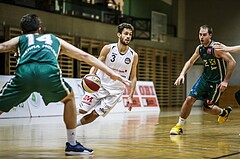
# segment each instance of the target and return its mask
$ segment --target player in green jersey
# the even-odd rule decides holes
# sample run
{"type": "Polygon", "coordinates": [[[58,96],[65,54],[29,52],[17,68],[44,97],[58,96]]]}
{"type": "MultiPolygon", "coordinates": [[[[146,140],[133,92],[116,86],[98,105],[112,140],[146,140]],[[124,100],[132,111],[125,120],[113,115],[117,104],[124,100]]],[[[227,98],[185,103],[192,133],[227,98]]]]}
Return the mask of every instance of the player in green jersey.
{"type": "Polygon", "coordinates": [[[178,123],[171,129],[170,134],[173,135],[179,135],[183,133],[182,127],[185,121],[191,112],[192,106],[196,100],[203,100],[204,102],[203,107],[203,111],[213,115],[218,115],[218,122],[225,122],[228,118],[229,114],[233,108],[229,107],[222,109],[217,105],[222,92],[227,88],[229,80],[232,74],[235,67],[236,63],[233,57],[227,52],[221,53],[213,48],[213,41],[211,40],[213,32],[213,30],[209,25],[204,25],[200,27],[199,34],[199,39],[201,44],[197,46],[195,52],[191,57],[185,64],[181,72],[179,77],[177,79],[174,84],[177,86],[183,84],[184,84],[185,75],[187,72],[193,65],[200,56],[204,63],[204,70],[201,76],[192,88],[188,96],[184,102],[182,106],[180,115],[178,123]]]}
{"type": "MultiPolygon", "coordinates": [[[[227,46],[219,42],[214,42],[214,45],[213,46],[216,50],[224,52],[239,53],[240,53],[240,45],[232,46],[227,46]]],[[[239,89],[236,93],[235,91],[235,98],[239,105],[240,105],[240,91],[239,89]]]]}
{"type": "Polygon", "coordinates": [[[92,154],[94,150],[86,148],[76,141],[77,113],[75,103],[74,92],[68,83],[62,78],[62,74],[57,60],[59,55],[63,54],[81,61],[84,61],[89,64],[100,69],[105,72],[114,80],[118,80],[129,85],[129,81],[117,74],[98,59],[91,55],[81,50],[52,34],[41,34],[41,20],[36,14],[27,14],[22,17],[20,24],[23,35],[13,38],[0,44],[0,52],[18,52],[19,56],[16,68],[15,76],[10,81],[5,84],[0,92],[0,114],[7,111],[23,102],[29,97],[32,92],[38,92],[41,94],[46,105],[51,102],[56,102],[60,101],[64,103],[64,120],[67,131],[67,139],[65,151],[65,154],[70,155],[92,154]]]}

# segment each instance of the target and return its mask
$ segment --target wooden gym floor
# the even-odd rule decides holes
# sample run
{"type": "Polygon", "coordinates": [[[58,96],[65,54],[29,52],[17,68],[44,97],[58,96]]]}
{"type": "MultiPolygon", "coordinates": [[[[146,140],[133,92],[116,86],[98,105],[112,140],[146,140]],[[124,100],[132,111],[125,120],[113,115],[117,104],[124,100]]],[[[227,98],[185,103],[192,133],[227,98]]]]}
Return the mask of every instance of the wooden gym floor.
{"type": "Polygon", "coordinates": [[[184,159],[198,158],[209,159],[240,159],[240,108],[234,108],[229,120],[225,123],[221,124],[217,123],[217,117],[203,113],[199,107],[194,107],[191,114],[184,127],[184,134],[180,136],[169,136],[169,130],[177,123],[180,108],[172,109],[162,109],[161,112],[146,112],[110,113],[106,118],[100,118],[93,123],[78,128],[77,133],[77,139],[84,145],[91,148],[95,151],[94,155],[88,156],[65,156],[64,151],[66,136],[65,127],[61,117],[20,118],[10,119],[0,119],[0,159],[9,159],[20,158],[24,159],[33,158],[45,158],[70,159],[74,158],[83,159],[169,159],[184,159]]]}

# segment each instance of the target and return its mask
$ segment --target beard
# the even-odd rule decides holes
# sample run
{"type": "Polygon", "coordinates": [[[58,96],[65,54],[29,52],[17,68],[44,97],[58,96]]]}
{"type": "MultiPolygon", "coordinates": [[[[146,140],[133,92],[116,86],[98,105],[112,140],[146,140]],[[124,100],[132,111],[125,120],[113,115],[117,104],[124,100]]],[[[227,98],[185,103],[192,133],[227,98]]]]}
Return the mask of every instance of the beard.
{"type": "Polygon", "coordinates": [[[127,46],[129,43],[129,41],[125,42],[123,38],[121,36],[120,38],[120,42],[122,45],[127,46]]]}

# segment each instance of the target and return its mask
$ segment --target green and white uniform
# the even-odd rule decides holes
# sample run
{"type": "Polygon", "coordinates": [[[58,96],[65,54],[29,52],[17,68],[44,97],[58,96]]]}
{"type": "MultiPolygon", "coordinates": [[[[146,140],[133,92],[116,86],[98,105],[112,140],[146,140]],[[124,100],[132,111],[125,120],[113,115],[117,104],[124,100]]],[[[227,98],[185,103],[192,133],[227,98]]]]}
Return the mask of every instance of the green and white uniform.
{"type": "Polygon", "coordinates": [[[227,64],[222,58],[217,58],[214,53],[214,50],[210,44],[208,47],[204,47],[202,44],[199,48],[199,53],[204,63],[204,70],[201,76],[195,84],[191,90],[189,96],[191,96],[199,100],[208,100],[209,103],[217,103],[221,95],[219,84],[224,80],[226,74],[227,64]]]}
{"type": "Polygon", "coordinates": [[[60,51],[60,43],[58,39],[54,35],[50,34],[27,34],[19,37],[19,41],[18,45],[19,49],[19,56],[16,70],[15,75],[10,81],[5,84],[0,93],[0,110],[6,112],[7,112],[13,107],[23,102],[30,96],[32,92],[38,92],[41,94],[46,105],[51,102],[57,102],[61,100],[65,97],[71,92],[71,88],[68,83],[63,80],[61,71],[59,67],[57,59],[60,51]]]}

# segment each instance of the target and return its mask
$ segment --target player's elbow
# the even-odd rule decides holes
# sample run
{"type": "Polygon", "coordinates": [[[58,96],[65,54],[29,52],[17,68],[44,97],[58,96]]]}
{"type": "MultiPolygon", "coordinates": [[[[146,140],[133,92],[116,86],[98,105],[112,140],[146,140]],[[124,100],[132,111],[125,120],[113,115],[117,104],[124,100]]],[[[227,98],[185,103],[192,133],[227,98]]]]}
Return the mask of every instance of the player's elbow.
{"type": "Polygon", "coordinates": [[[231,62],[232,69],[233,68],[237,67],[236,66],[236,61],[233,59],[231,62]]]}
{"type": "Polygon", "coordinates": [[[195,60],[189,60],[190,65],[193,65],[195,62],[195,60]]]}
{"type": "Polygon", "coordinates": [[[233,61],[233,62],[235,66],[237,62],[234,60],[233,61]]]}

